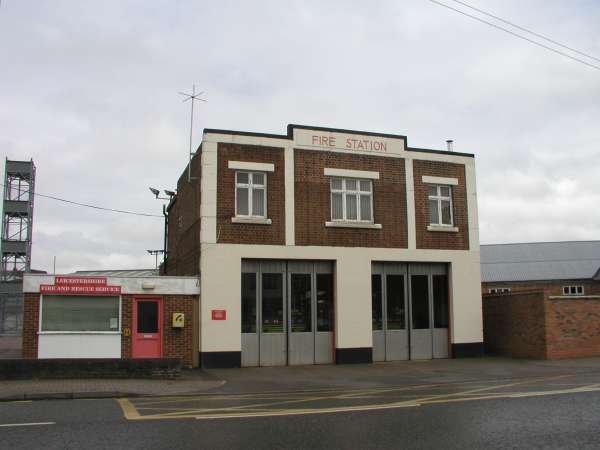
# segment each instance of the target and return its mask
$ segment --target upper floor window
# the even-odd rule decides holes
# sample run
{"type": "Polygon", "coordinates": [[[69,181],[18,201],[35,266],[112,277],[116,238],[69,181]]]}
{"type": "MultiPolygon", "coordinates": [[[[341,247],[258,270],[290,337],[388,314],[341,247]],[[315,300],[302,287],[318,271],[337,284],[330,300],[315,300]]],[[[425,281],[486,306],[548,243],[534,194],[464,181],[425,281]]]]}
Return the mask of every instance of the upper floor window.
{"type": "Polygon", "coordinates": [[[360,222],[369,223],[373,223],[373,209],[372,180],[366,179],[339,178],[335,177],[330,180],[331,186],[331,217],[332,221],[360,222]]]}
{"type": "Polygon", "coordinates": [[[563,286],[563,294],[566,295],[584,295],[584,287],[581,285],[576,285],[574,286],[563,286]]]}
{"type": "Polygon", "coordinates": [[[453,226],[452,190],[450,185],[428,185],[429,221],[430,225],[447,226],[453,226]]]}
{"type": "Polygon", "coordinates": [[[235,213],[237,217],[266,218],[266,174],[262,172],[236,171],[236,178],[235,213]]]}
{"type": "Polygon", "coordinates": [[[511,293],[511,288],[505,287],[496,287],[492,288],[489,288],[489,293],[492,294],[507,294],[511,293]]]}

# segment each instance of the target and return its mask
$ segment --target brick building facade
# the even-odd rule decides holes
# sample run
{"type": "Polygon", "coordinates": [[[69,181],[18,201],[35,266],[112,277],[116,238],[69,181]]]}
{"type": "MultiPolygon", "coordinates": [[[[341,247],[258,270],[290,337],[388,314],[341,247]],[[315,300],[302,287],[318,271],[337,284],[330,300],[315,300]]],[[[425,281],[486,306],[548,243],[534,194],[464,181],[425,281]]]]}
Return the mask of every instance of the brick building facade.
{"type": "Polygon", "coordinates": [[[199,291],[197,277],[115,277],[89,276],[54,276],[26,274],[24,281],[23,344],[22,354],[24,358],[153,358],[168,357],[180,359],[183,367],[198,367],[199,291]]]}
{"type": "Polygon", "coordinates": [[[482,282],[485,352],[516,357],[547,359],[600,356],[600,241],[578,241],[572,242],[552,242],[488,245],[482,246],[482,282]]]}
{"type": "Polygon", "coordinates": [[[178,182],[177,194],[168,207],[168,246],[164,272],[168,275],[200,275],[201,306],[199,316],[201,364],[206,367],[335,363],[461,356],[482,353],[482,326],[475,168],[473,154],[408,147],[406,136],[293,125],[283,135],[206,129],[198,151],[178,182]]]}

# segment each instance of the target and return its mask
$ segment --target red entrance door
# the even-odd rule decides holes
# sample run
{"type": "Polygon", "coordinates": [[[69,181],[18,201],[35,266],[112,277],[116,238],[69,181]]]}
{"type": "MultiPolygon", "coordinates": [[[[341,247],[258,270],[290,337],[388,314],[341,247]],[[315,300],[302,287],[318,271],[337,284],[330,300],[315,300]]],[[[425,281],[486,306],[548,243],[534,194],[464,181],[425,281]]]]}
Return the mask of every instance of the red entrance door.
{"type": "Polygon", "coordinates": [[[132,341],[132,357],[137,358],[149,358],[162,356],[162,333],[163,329],[162,312],[162,298],[158,297],[143,297],[141,298],[134,298],[132,308],[132,320],[133,324],[132,341]]]}

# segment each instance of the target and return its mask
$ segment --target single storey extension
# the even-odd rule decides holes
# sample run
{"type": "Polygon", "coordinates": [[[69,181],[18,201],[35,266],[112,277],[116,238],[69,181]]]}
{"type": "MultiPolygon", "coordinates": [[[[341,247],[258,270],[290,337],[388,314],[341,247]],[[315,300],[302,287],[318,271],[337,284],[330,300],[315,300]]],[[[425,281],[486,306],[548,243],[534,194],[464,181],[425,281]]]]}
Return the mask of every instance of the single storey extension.
{"type": "Polygon", "coordinates": [[[572,242],[548,242],[513,244],[481,245],[481,254],[485,352],[517,357],[553,359],[558,358],[600,356],[600,241],[576,241],[572,242]]]}

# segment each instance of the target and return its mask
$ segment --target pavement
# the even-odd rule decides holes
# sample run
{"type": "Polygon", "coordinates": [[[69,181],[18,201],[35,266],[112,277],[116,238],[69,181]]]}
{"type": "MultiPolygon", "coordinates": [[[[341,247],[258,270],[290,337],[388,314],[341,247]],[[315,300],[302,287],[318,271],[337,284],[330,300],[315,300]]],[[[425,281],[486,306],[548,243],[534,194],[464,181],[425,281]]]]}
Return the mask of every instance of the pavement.
{"type": "Polygon", "coordinates": [[[0,401],[63,399],[81,399],[154,396],[192,395],[212,390],[222,386],[225,382],[205,372],[198,370],[184,370],[179,378],[173,380],[153,379],[43,379],[17,380],[0,380],[0,401]]]}
{"type": "Polygon", "coordinates": [[[503,380],[531,379],[566,375],[581,375],[600,378],[600,358],[592,358],[552,361],[524,360],[495,357],[478,358],[395,362],[373,364],[277,367],[200,370],[184,370],[180,378],[173,380],[143,379],[54,379],[4,380],[0,382],[0,401],[83,398],[101,398],[191,396],[209,393],[230,394],[249,394],[298,391],[377,389],[387,387],[400,388],[408,386],[464,383],[503,380]]]}

